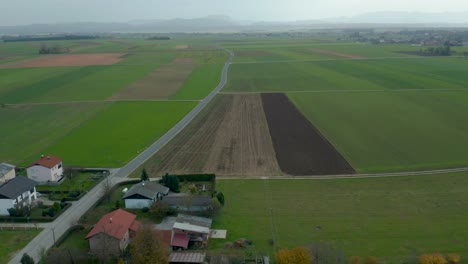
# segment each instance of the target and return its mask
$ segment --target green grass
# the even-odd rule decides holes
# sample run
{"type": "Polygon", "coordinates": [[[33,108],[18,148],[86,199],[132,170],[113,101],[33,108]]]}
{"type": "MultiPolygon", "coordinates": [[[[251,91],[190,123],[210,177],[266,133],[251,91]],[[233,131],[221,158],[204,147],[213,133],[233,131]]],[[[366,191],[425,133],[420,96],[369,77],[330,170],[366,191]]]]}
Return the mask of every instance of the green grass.
{"type": "Polygon", "coordinates": [[[71,133],[46,150],[47,153],[52,153],[63,158],[65,163],[69,166],[74,165],[88,167],[117,167],[125,164],[151,144],[171,128],[191,110],[197,104],[194,102],[120,102],[114,104],[93,119],[76,129],[71,133]]]}
{"type": "Polygon", "coordinates": [[[174,96],[169,99],[176,100],[185,100],[202,99],[208,95],[219,83],[221,78],[221,74],[224,64],[205,64],[201,65],[198,65],[191,74],[183,85],[174,96]]]}
{"type": "Polygon", "coordinates": [[[218,180],[216,188],[224,193],[226,200],[225,207],[219,216],[214,219],[214,228],[227,229],[227,240],[210,240],[212,249],[222,249],[225,242],[245,238],[253,240],[257,252],[274,252],[274,248],[267,243],[275,235],[278,247],[293,247],[306,245],[315,242],[331,243],[344,251],[347,255],[374,256],[389,260],[401,259],[415,254],[439,252],[444,253],[459,253],[466,259],[468,255],[468,233],[465,227],[468,220],[468,202],[465,198],[468,193],[468,173],[455,174],[367,179],[309,180],[218,180]]]}
{"type": "Polygon", "coordinates": [[[308,91],[341,90],[364,90],[369,89],[373,90],[392,89],[466,89],[468,77],[465,73],[468,68],[468,62],[462,59],[454,58],[411,58],[407,59],[360,60],[305,62],[242,64],[233,64],[230,68],[228,84],[224,90],[230,92],[258,92],[281,91],[308,91]]]}
{"type": "Polygon", "coordinates": [[[309,120],[328,138],[354,167],[360,172],[407,171],[414,170],[435,169],[468,166],[468,124],[465,120],[468,112],[468,91],[401,91],[393,92],[384,92],[324,93],[289,93],[288,95],[309,120]]]}
{"type": "Polygon", "coordinates": [[[0,236],[2,239],[2,245],[0,248],[0,264],[6,264],[13,255],[13,253],[21,249],[27,245],[32,239],[42,231],[41,229],[30,229],[26,230],[20,229],[18,230],[0,230],[0,236]]]}
{"type": "Polygon", "coordinates": [[[0,134],[0,160],[20,166],[24,166],[36,159],[42,154],[45,154],[44,149],[51,145],[72,131],[72,130],[93,117],[99,112],[108,107],[108,104],[70,104],[68,105],[47,105],[4,107],[0,109],[0,121],[1,125],[0,134]]]}
{"type": "Polygon", "coordinates": [[[59,185],[40,185],[35,188],[39,192],[46,190],[49,191],[61,191],[84,190],[89,190],[100,180],[95,178],[94,177],[95,173],[83,173],[74,171],[72,179],[67,178],[64,182],[59,185]]]}

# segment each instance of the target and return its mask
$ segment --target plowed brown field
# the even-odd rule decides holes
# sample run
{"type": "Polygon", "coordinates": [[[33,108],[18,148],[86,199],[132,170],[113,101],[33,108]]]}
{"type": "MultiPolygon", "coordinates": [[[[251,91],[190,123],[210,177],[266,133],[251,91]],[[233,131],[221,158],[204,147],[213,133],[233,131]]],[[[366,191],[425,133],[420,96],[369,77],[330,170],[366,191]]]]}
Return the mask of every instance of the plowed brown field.
{"type": "Polygon", "coordinates": [[[262,94],[262,99],[264,110],[266,115],[278,162],[283,172],[292,175],[325,175],[352,174],[356,172],[352,167],[334,147],[302,114],[288,98],[285,94],[262,94]]]}
{"type": "Polygon", "coordinates": [[[208,107],[185,129],[172,141],[152,158],[144,167],[154,175],[160,175],[166,173],[215,173],[219,175],[281,175],[268,129],[260,95],[218,95],[208,107]]]}
{"type": "Polygon", "coordinates": [[[74,66],[79,66],[102,65],[111,65],[119,62],[124,54],[122,53],[108,53],[106,54],[84,54],[62,55],[43,55],[37,58],[2,64],[0,68],[15,68],[38,67],[51,67],[74,66]]]}
{"type": "Polygon", "coordinates": [[[175,94],[180,89],[195,67],[195,64],[187,64],[173,63],[158,67],[157,69],[142,79],[135,82],[126,88],[113,95],[110,99],[166,99],[175,94]]]}

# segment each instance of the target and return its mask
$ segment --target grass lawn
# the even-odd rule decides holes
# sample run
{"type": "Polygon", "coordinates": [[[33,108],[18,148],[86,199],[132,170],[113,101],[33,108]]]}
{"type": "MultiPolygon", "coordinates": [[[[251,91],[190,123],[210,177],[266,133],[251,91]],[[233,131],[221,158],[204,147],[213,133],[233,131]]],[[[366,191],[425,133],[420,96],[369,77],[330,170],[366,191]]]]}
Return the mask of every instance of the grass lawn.
{"type": "Polygon", "coordinates": [[[468,75],[465,74],[468,67],[467,61],[459,58],[410,58],[408,59],[393,59],[329,61],[273,63],[245,64],[231,64],[229,75],[229,81],[224,91],[231,92],[266,92],[289,91],[319,91],[342,90],[425,89],[467,89],[468,75]]]}
{"type": "Polygon", "coordinates": [[[185,82],[183,86],[179,89],[177,93],[169,99],[176,100],[187,100],[202,99],[208,95],[219,83],[221,78],[221,74],[224,64],[203,64],[197,66],[192,73],[185,82]]]}
{"type": "Polygon", "coordinates": [[[324,136],[328,138],[354,167],[360,172],[405,171],[414,170],[446,168],[468,166],[468,136],[468,125],[465,121],[468,110],[468,91],[422,91],[416,92],[407,91],[403,92],[367,92],[345,93],[293,93],[287,94],[311,122],[317,126],[324,136]]]}
{"type": "Polygon", "coordinates": [[[444,253],[460,253],[463,259],[468,257],[468,232],[465,228],[468,217],[468,172],[442,175],[357,179],[317,180],[218,180],[216,188],[224,193],[226,200],[225,207],[219,216],[214,219],[214,228],[227,229],[227,240],[211,240],[211,249],[222,249],[225,242],[245,238],[253,240],[257,252],[274,252],[274,248],[267,243],[275,235],[278,247],[293,247],[318,242],[331,243],[344,251],[347,255],[374,256],[390,260],[400,259],[415,254],[439,252],[444,253]]]}
{"type": "Polygon", "coordinates": [[[47,153],[52,153],[63,158],[66,162],[67,166],[100,167],[118,167],[125,164],[169,130],[195,106],[197,102],[120,102],[114,104],[91,120],[76,129],[46,150],[47,153]]]}
{"type": "Polygon", "coordinates": [[[80,104],[58,105],[47,105],[4,107],[0,109],[0,122],[2,125],[0,131],[0,160],[21,166],[24,166],[36,159],[42,154],[46,154],[43,150],[72,131],[72,130],[93,117],[110,104],[80,104]]]}
{"type": "Polygon", "coordinates": [[[20,229],[18,230],[0,230],[0,236],[2,241],[2,245],[0,248],[0,264],[6,264],[13,255],[13,253],[21,249],[25,246],[37,235],[43,230],[39,229],[30,229],[26,230],[20,229]]]}
{"type": "Polygon", "coordinates": [[[88,173],[73,172],[73,176],[70,180],[69,178],[65,179],[63,183],[59,185],[40,185],[35,188],[39,192],[46,190],[47,191],[61,191],[84,190],[90,190],[99,180],[99,178],[95,178],[95,173],[88,173]]]}

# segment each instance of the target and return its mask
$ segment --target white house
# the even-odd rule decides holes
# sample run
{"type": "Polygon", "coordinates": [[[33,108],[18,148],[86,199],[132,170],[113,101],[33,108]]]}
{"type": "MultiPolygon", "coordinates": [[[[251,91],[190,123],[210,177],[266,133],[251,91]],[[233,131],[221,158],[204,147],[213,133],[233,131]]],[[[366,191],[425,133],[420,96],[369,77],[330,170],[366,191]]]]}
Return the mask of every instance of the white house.
{"type": "Polygon", "coordinates": [[[8,181],[12,179],[16,176],[15,170],[15,166],[10,164],[5,163],[1,163],[0,166],[0,185],[1,185],[8,181]]]}
{"type": "Polygon", "coordinates": [[[62,159],[50,155],[46,156],[42,155],[40,158],[27,167],[27,174],[29,178],[39,183],[58,182],[63,178],[63,172],[62,159]]]}
{"type": "Polygon", "coordinates": [[[158,200],[162,197],[167,195],[169,192],[169,188],[163,186],[156,182],[146,181],[147,182],[142,182],[134,185],[127,191],[123,197],[125,201],[125,208],[133,209],[137,209],[146,207],[150,207],[152,202],[158,200]]]}
{"type": "Polygon", "coordinates": [[[0,215],[9,215],[8,209],[13,208],[18,204],[24,206],[31,205],[33,201],[37,199],[37,195],[35,187],[38,183],[25,177],[18,176],[9,181],[1,186],[0,187],[0,215]]]}

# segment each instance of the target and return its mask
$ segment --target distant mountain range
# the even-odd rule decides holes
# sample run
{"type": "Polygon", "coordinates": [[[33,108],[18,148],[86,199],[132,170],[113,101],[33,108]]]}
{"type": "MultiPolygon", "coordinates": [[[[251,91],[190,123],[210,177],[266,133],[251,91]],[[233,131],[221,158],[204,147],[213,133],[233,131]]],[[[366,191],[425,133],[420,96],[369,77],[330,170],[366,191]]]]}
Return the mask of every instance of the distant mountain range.
{"type": "Polygon", "coordinates": [[[71,34],[84,33],[88,34],[93,33],[159,33],[182,32],[250,32],[273,31],[298,30],[320,28],[325,28],[374,27],[378,26],[393,27],[399,26],[422,27],[435,27],[439,26],[468,27],[468,12],[434,13],[404,12],[373,12],[351,17],[344,17],[314,20],[307,20],[286,22],[264,21],[240,21],[232,19],[227,16],[210,16],[201,18],[191,19],[149,20],[135,20],[124,23],[96,23],[92,22],[80,23],[40,24],[17,26],[0,26],[0,35],[33,34],[52,34],[67,33],[71,34]]]}

